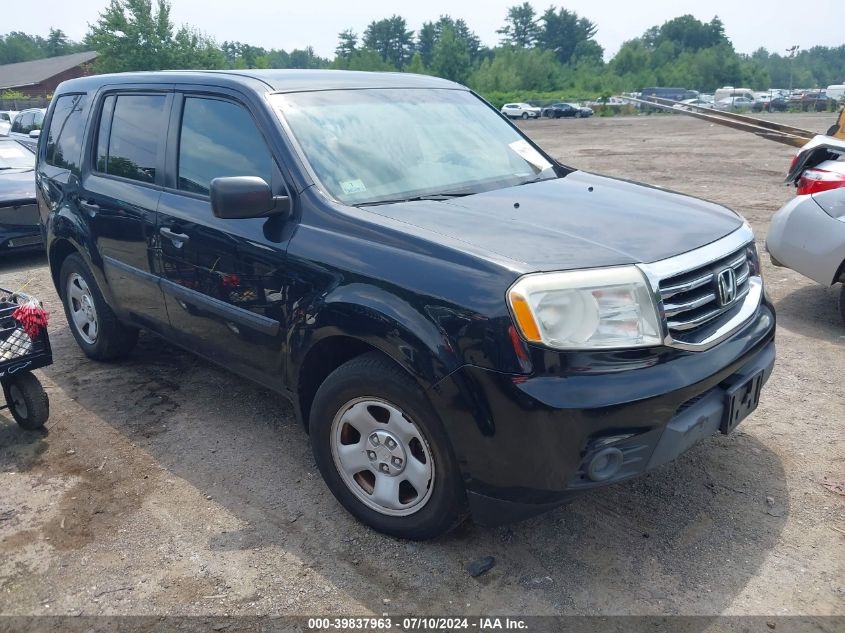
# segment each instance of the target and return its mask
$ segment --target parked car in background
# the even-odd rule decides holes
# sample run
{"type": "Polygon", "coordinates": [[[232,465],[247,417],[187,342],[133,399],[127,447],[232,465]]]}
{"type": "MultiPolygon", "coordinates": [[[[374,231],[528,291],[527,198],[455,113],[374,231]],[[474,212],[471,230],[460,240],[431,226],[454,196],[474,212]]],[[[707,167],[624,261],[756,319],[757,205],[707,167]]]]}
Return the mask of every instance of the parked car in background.
{"type": "Polygon", "coordinates": [[[43,124],[46,109],[42,108],[36,108],[34,109],[28,109],[18,112],[13,120],[9,133],[9,137],[21,140],[32,145],[37,145],[37,141],[43,124]]]}
{"type": "Polygon", "coordinates": [[[757,112],[783,112],[789,109],[790,105],[788,100],[782,97],[778,96],[765,101],[756,100],[752,106],[752,111],[757,112]]]}
{"type": "Polygon", "coordinates": [[[541,108],[533,106],[527,103],[511,103],[503,105],[501,112],[509,118],[518,118],[522,119],[537,118],[540,116],[541,108]]]}
{"type": "Polygon", "coordinates": [[[18,111],[8,110],[0,110],[0,136],[7,136],[9,132],[14,118],[18,111]]]}
{"type": "Polygon", "coordinates": [[[547,106],[542,109],[542,116],[546,118],[580,117],[581,113],[580,106],[568,103],[561,102],[547,106]]]}
{"type": "Polygon", "coordinates": [[[28,146],[15,139],[5,137],[0,139],[0,254],[17,251],[42,248],[43,244],[39,224],[39,216],[36,203],[34,170],[35,164],[35,155],[28,146]]]}
{"type": "Polygon", "coordinates": [[[798,101],[798,106],[801,110],[806,112],[809,111],[821,112],[827,110],[829,106],[829,99],[824,91],[805,92],[798,101]]]}
{"type": "MultiPolygon", "coordinates": [[[[787,176],[787,182],[796,186],[798,195],[773,216],[767,236],[766,244],[773,264],[789,268],[825,286],[845,282],[845,141],[826,136],[817,136],[801,150],[795,158],[787,176]]],[[[839,311],[845,322],[845,285],[842,286],[839,301],[839,311]]]]}
{"type": "Polygon", "coordinates": [[[726,99],[746,98],[752,101],[754,100],[754,92],[747,88],[738,88],[727,86],[716,90],[714,94],[714,102],[720,102],[726,99]]]}
{"type": "Polygon", "coordinates": [[[835,85],[830,85],[826,88],[825,92],[828,98],[838,102],[845,100],[845,84],[833,84],[835,85]]]}
{"type": "Polygon", "coordinates": [[[650,97],[654,97],[676,101],[681,101],[687,99],[698,98],[700,94],[696,91],[684,88],[668,87],[646,87],[640,93],[640,98],[646,100],[650,97]]]}
{"type": "Polygon", "coordinates": [[[740,96],[738,97],[727,97],[719,100],[714,103],[714,109],[722,111],[746,111],[752,109],[755,102],[753,98],[746,96],[740,96]]]}
{"type": "Polygon", "coordinates": [[[755,408],[775,361],[775,312],[765,293],[753,232],[743,218],[726,207],[659,188],[578,171],[560,164],[467,88],[439,78],[409,74],[336,71],[129,72],[64,81],[55,91],[38,151],[36,196],[47,237],[50,269],[73,335],[84,354],[103,361],[129,354],[142,327],[288,397],[308,434],[316,464],[336,500],[363,523],[397,537],[421,539],[443,534],[471,513],[478,523],[500,523],[538,514],[581,493],[659,468],[714,433],[728,434],[755,408]]]}
{"type": "Polygon", "coordinates": [[[714,107],[712,102],[705,101],[698,98],[692,99],[686,99],[672,106],[673,108],[678,109],[693,109],[686,106],[696,106],[702,108],[712,109],[714,107]]]}

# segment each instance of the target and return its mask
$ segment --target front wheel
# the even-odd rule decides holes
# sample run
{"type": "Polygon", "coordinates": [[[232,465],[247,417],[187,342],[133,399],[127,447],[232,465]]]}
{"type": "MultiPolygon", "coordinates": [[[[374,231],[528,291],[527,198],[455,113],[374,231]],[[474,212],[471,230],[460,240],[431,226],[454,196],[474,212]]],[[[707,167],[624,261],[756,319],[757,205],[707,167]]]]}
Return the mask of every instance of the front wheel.
{"type": "Polygon", "coordinates": [[[521,116],[521,117],[523,120],[527,120],[529,117],[528,113],[523,113],[521,116]]]}
{"type": "Polygon", "coordinates": [[[318,389],[310,417],[310,428],[314,457],[323,477],[334,496],[357,519],[379,531],[397,537],[418,540],[436,537],[458,525],[465,516],[466,499],[458,466],[442,424],[419,386],[400,368],[379,353],[369,353],[349,361],[333,372],[318,389]]]}
{"type": "Polygon", "coordinates": [[[3,389],[7,404],[14,419],[23,429],[34,430],[43,427],[49,416],[49,399],[38,378],[29,372],[15,375],[3,383],[3,389]]]}

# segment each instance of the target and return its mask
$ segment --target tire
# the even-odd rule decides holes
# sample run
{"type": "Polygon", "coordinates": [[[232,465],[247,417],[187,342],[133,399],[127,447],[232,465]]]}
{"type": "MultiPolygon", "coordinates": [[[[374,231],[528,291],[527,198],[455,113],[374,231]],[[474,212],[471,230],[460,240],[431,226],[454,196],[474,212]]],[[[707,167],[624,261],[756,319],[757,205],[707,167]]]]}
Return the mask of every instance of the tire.
{"type": "Polygon", "coordinates": [[[582,117],[582,113],[579,111],[574,114],[575,118],[580,118],[582,117]]]}
{"type": "Polygon", "coordinates": [[[66,258],[61,268],[60,277],[60,292],[70,330],[83,352],[89,357],[96,360],[114,360],[126,356],[136,344],[139,330],[122,324],[105,300],[90,270],[80,255],[75,253],[66,258]]]}
{"type": "Polygon", "coordinates": [[[3,382],[3,390],[9,409],[18,425],[27,430],[35,430],[43,427],[49,416],[49,401],[46,393],[37,377],[26,371],[3,382]]]}
{"type": "Polygon", "coordinates": [[[331,373],[318,389],[310,415],[309,428],[315,460],[326,483],[337,500],[358,520],[378,531],[399,538],[421,540],[442,535],[457,526],[466,516],[466,496],[457,462],[438,416],[417,384],[399,367],[377,351],[352,359],[331,373]],[[377,487],[395,494],[380,494],[387,502],[377,501],[377,487]],[[426,485],[412,484],[412,478],[426,485]]]}
{"type": "Polygon", "coordinates": [[[521,117],[523,120],[527,120],[529,117],[528,113],[526,113],[524,112],[521,116],[521,117]]]}

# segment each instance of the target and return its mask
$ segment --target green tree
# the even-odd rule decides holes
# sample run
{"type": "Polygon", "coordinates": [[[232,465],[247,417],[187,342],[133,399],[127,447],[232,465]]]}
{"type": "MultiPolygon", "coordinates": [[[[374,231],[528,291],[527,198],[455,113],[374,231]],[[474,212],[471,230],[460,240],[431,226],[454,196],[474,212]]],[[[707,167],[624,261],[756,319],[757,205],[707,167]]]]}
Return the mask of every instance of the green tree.
{"type": "Polygon", "coordinates": [[[551,51],[546,51],[505,46],[495,49],[493,58],[482,61],[478,68],[469,76],[468,83],[471,87],[480,92],[550,91],[559,89],[564,83],[564,68],[555,58],[551,51]]]}
{"type": "Polygon", "coordinates": [[[508,45],[520,48],[530,48],[536,43],[540,33],[540,28],[537,21],[535,10],[528,2],[510,7],[507,13],[504,26],[496,31],[502,36],[501,41],[502,45],[508,45]]]}
{"type": "Polygon", "coordinates": [[[47,56],[45,48],[46,43],[44,39],[38,36],[34,36],[21,32],[11,32],[0,38],[0,64],[16,63],[26,61],[42,58],[47,56]]]}
{"type": "Polygon", "coordinates": [[[560,63],[567,64],[576,61],[576,51],[580,50],[582,56],[591,58],[602,57],[603,51],[594,38],[597,31],[597,26],[587,18],[579,17],[577,13],[561,8],[556,11],[553,7],[549,7],[540,18],[541,27],[537,39],[538,47],[552,51],[560,63]],[[591,42],[592,46],[584,43],[591,42]]]}
{"type": "Polygon", "coordinates": [[[115,72],[139,70],[156,70],[182,68],[219,68],[225,66],[226,58],[213,41],[185,25],[175,32],[170,16],[170,3],[166,0],[157,0],[154,7],[152,0],[110,0],[110,4],[101,13],[96,23],[90,26],[85,43],[88,48],[99,53],[94,69],[99,72],[115,72]]]}
{"type": "Polygon", "coordinates": [[[367,27],[363,36],[364,47],[378,53],[384,61],[389,62],[395,69],[400,70],[409,63],[414,51],[413,31],[408,30],[405,19],[395,14],[390,18],[372,22],[367,27]]]}
{"type": "Polygon", "coordinates": [[[357,49],[358,39],[358,35],[350,29],[346,29],[338,35],[339,41],[335,51],[337,57],[348,60],[351,59],[357,49]]]}
{"type": "Polygon", "coordinates": [[[75,52],[76,46],[72,43],[61,29],[56,29],[50,28],[48,37],[45,43],[45,51],[48,57],[59,56],[75,52]]]}
{"type": "Polygon", "coordinates": [[[457,37],[453,26],[445,25],[434,47],[432,58],[431,71],[436,75],[460,83],[465,83],[471,68],[470,55],[465,42],[457,37]]]}
{"type": "Polygon", "coordinates": [[[438,31],[434,22],[424,22],[418,33],[416,47],[416,52],[420,55],[421,61],[424,66],[430,66],[432,62],[433,51],[438,37],[438,31]]]}

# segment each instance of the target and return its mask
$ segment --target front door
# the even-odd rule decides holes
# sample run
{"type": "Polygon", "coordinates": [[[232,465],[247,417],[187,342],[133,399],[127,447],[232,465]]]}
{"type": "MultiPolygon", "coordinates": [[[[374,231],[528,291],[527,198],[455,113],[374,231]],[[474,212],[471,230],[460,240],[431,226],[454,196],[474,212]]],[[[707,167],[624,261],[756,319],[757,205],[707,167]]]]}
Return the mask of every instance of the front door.
{"type": "Polygon", "coordinates": [[[174,338],[201,355],[261,382],[278,386],[284,337],[282,326],[282,290],[286,241],[279,230],[268,230],[278,219],[224,220],[213,215],[209,199],[211,179],[228,176],[258,176],[268,182],[277,194],[284,190],[280,173],[266,142],[247,107],[230,99],[186,94],[177,96],[173,108],[171,137],[174,146],[168,157],[169,182],[160,199],[157,229],[163,290],[174,338]]]}

